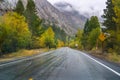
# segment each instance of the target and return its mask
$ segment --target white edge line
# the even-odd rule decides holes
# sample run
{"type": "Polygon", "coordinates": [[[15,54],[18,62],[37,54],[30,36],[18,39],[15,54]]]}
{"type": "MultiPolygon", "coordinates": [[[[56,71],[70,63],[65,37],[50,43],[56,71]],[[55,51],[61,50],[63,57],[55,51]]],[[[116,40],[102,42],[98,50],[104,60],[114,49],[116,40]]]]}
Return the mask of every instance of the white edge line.
{"type": "Polygon", "coordinates": [[[98,61],[86,54],[82,52],[80,53],[87,57],[99,64],[111,71],[117,75],[120,76],[120,73],[119,73],[111,68],[102,63],[98,61]]]}
{"type": "Polygon", "coordinates": [[[54,51],[49,51],[51,52],[46,52],[46,53],[35,56],[28,58],[19,60],[8,62],[1,64],[0,63],[0,67],[8,65],[17,63],[29,60],[37,58],[48,54],[54,51]]]}
{"type": "MultiPolygon", "coordinates": [[[[92,60],[103,66],[104,67],[116,74],[116,75],[120,76],[120,73],[117,72],[117,71],[113,70],[113,69],[94,59],[93,58],[82,52],[80,53],[89,58],[92,60]]],[[[13,62],[9,62],[9,63],[1,64],[0,67],[5,66],[10,64],[15,64],[15,63],[18,63],[27,60],[33,59],[45,55],[49,54],[50,52],[48,52],[42,55],[36,56],[30,58],[27,58],[27,59],[22,59],[23,60],[13,61],[13,62]]],[[[52,51],[51,51],[52,52],[52,51]]]]}

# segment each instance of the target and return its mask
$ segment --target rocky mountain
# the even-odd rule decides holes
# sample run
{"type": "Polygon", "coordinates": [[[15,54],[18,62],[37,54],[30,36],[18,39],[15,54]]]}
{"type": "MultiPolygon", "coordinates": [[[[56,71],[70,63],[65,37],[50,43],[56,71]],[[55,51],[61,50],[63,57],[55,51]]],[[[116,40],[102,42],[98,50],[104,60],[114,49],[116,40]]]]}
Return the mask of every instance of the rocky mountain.
{"type": "Polygon", "coordinates": [[[54,4],[55,7],[66,16],[71,23],[72,26],[74,26],[74,28],[78,29],[79,28],[83,29],[84,25],[84,24],[86,21],[86,17],[81,14],[76,10],[74,8],[71,4],[64,2],[61,2],[54,4]]]}
{"type": "Polygon", "coordinates": [[[64,7],[70,6],[71,9],[73,7],[69,5],[60,4],[62,3],[55,4],[55,6],[51,5],[47,0],[35,0],[36,7],[38,12],[38,14],[40,17],[41,18],[45,19],[56,24],[68,34],[72,34],[76,33],[76,32],[78,28],[83,28],[84,23],[86,19],[84,16],[79,15],[79,13],[73,9],[71,11],[63,10],[64,7]]]}
{"type": "MultiPolygon", "coordinates": [[[[47,0],[34,0],[35,2],[38,15],[40,18],[44,19],[52,24],[53,23],[60,27],[62,29],[68,34],[70,35],[76,33],[77,29],[79,28],[83,28],[84,23],[86,19],[83,15],[81,15],[74,9],[73,9],[71,5],[66,3],[58,3],[54,5],[50,4],[47,0]]],[[[22,0],[24,5],[26,6],[27,2],[27,0],[22,0]]]]}

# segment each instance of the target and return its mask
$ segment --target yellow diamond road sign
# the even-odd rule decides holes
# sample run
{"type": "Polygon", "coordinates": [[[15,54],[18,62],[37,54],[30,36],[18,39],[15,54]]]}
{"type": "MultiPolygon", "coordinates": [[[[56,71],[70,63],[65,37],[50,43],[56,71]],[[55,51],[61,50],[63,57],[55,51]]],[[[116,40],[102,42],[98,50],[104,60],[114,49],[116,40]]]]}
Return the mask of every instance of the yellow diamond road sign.
{"type": "Polygon", "coordinates": [[[106,38],[104,33],[102,33],[99,35],[99,39],[102,41],[104,41],[106,38]]]}

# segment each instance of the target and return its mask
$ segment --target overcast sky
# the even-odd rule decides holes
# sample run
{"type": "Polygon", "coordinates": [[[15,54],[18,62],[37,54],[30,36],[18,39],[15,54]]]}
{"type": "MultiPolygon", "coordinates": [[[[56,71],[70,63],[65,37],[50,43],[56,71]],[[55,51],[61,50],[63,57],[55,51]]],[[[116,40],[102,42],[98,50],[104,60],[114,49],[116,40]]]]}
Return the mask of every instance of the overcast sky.
{"type": "Polygon", "coordinates": [[[74,8],[80,12],[81,13],[89,13],[91,16],[92,14],[95,15],[99,16],[103,14],[103,9],[107,8],[106,7],[106,6],[105,2],[108,0],[47,0],[52,4],[54,4],[58,2],[66,2],[72,4],[74,8]]]}

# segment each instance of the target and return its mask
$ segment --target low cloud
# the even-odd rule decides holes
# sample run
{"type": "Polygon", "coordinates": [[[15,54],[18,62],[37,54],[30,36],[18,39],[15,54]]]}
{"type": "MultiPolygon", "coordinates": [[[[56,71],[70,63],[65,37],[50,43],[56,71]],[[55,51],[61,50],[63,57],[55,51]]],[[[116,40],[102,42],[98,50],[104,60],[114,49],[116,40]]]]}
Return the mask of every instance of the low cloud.
{"type": "Polygon", "coordinates": [[[99,17],[103,14],[103,9],[107,8],[106,7],[106,6],[105,2],[108,0],[90,0],[92,1],[84,0],[47,0],[52,4],[54,4],[60,2],[65,2],[69,3],[78,11],[82,14],[86,14],[87,15],[85,16],[90,15],[88,16],[95,15],[99,17]]]}

